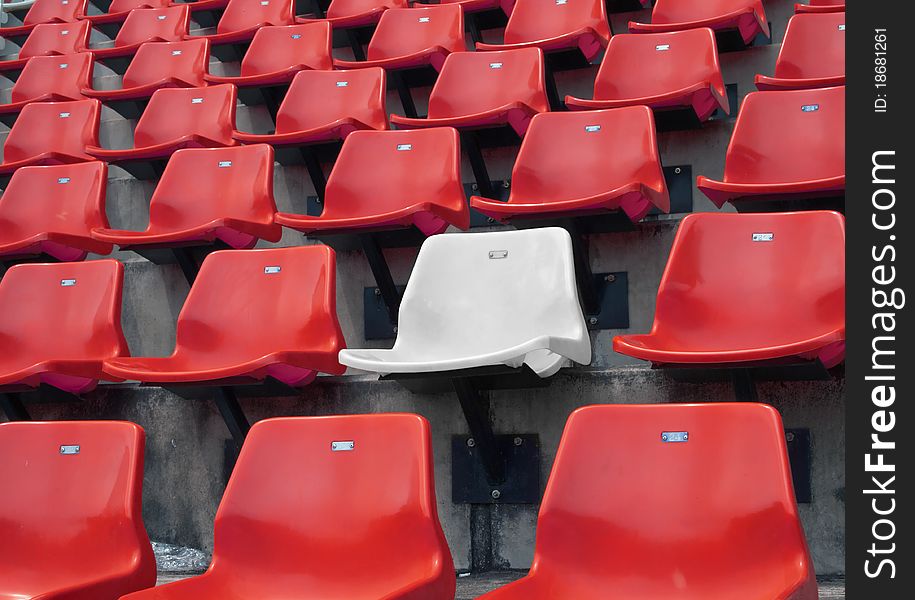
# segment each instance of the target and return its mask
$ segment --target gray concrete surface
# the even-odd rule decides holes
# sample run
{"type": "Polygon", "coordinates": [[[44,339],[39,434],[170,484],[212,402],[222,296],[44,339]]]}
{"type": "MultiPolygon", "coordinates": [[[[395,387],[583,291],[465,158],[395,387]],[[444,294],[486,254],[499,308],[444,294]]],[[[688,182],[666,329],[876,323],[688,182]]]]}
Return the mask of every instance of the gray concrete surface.
{"type": "MultiPolygon", "coordinates": [[[[210,550],[212,546],[212,521],[226,481],[225,450],[228,433],[211,402],[184,400],[165,391],[124,386],[105,386],[81,403],[35,405],[30,408],[36,418],[117,418],[138,421],[148,433],[143,517],[153,539],[210,550]]],[[[699,402],[731,399],[730,386],[719,384],[683,384],[611,350],[612,337],[621,331],[603,331],[592,334],[594,360],[591,367],[565,371],[546,389],[494,393],[493,411],[497,432],[538,432],[543,448],[542,479],[545,483],[566,416],[577,406],[595,403],[699,402]]],[[[469,507],[451,503],[450,436],[467,430],[456,400],[449,395],[415,395],[395,384],[352,372],[341,378],[322,378],[295,399],[249,399],[241,401],[252,421],[273,416],[398,411],[424,414],[433,425],[439,511],[458,569],[467,569],[470,555],[469,507]]],[[[844,379],[831,382],[763,384],[759,398],[780,408],[788,427],[810,427],[813,447],[813,503],[800,508],[818,574],[837,574],[844,570],[844,379]]],[[[120,252],[113,255],[126,263],[123,326],[133,355],[161,356],[172,352],[175,322],[189,287],[177,267],[152,265],[133,253],[120,252]]],[[[642,223],[635,231],[594,236],[589,240],[594,271],[629,271],[630,332],[647,332],[653,320],[655,295],[680,216],[642,223]]],[[[664,164],[692,164],[693,175],[721,176],[733,120],[709,123],[700,130],[660,134],[659,143],[664,164]]],[[[537,506],[504,505],[494,509],[492,538],[498,567],[527,569],[533,553],[537,506]]],[[[338,253],[338,314],[349,347],[385,346],[391,343],[365,341],[362,331],[362,288],[375,284],[362,252],[338,253]]],[[[753,75],[771,72],[794,0],[766,0],[767,13],[773,25],[774,44],[721,55],[726,83],[737,83],[741,97],[753,90],[753,75]]],[[[106,207],[113,227],[144,228],[153,184],[135,180],[116,167],[111,169],[106,207]]],[[[276,203],[281,211],[302,211],[312,184],[301,167],[276,166],[276,203]]],[[[105,108],[101,130],[102,145],[110,147],[131,146],[133,124],[105,108]]],[[[557,74],[559,92],[589,97],[596,67],[557,74]]],[[[273,127],[264,107],[238,107],[238,129],[263,132],[273,127]]],[[[386,251],[396,282],[406,283],[416,255],[416,248],[386,251]]],[[[501,148],[485,152],[493,178],[507,178],[517,149],[501,148]]],[[[624,32],[627,20],[648,20],[648,11],[611,16],[615,32],[624,32]]],[[[117,77],[103,67],[96,71],[96,87],[118,88],[117,77]]],[[[714,206],[694,187],[694,211],[715,211],[714,206]]],[[[278,246],[314,243],[289,229],[278,246]]],[[[0,76],[0,102],[8,101],[11,83],[0,76]]],[[[415,90],[418,110],[423,113],[429,89],[415,90]]],[[[388,111],[402,113],[396,93],[388,94],[388,111]]],[[[239,65],[212,63],[212,72],[234,72],[239,65]]],[[[473,179],[469,165],[464,162],[464,181],[473,179]]],[[[6,128],[0,124],[0,143],[6,139],[6,128]]],[[[334,50],[343,58],[348,51],[334,50]]]]}

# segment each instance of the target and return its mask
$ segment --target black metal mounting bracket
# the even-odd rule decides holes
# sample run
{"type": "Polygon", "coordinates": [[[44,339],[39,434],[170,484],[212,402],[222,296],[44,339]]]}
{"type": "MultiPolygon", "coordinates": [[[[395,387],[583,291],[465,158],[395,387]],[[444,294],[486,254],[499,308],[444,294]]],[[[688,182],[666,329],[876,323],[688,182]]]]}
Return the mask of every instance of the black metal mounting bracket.
{"type": "Polygon", "coordinates": [[[607,12],[611,14],[616,13],[641,11],[644,8],[639,0],[605,0],[607,12]]]}
{"type": "Polygon", "coordinates": [[[629,325],[628,274],[624,272],[606,273],[593,273],[590,263],[589,245],[580,223],[582,218],[567,219],[562,225],[569,232],[572,242],[575,273],[582,305],[589,329],[627,329],[629,325]]]}
{"type": "Polygon", "coordinates": [[[235,443],[237,449],[239,452],[250,429],[250,424],[245,414],[238,401],[237,397],[233,388],[226,386],[214,388],[214,401],[235,443]]]}
{"type": "Polygon", "coordinates": [[[6,391],[0,392],[0,407],[10,421],[32,420],[26,405],[26,401],[33,403],[60,403],[77,402],[81,400],[80,396],[50,385],[42,383],[36,388],[24,386],[13,386],[6,388],[6,391]]]}
{"type": "Polygon", "coordinates": [[[27,409],[23,403],[18,393],[0,393],[0,406],[9,421],[30,421],[31,417],[27,409]]]}
{"type": "MultiPolygon", "coordinates": [[[[480,192],[478,184],[474,183],[463,185],[465,195],[468,199],[472,196],[476,195],[480,195],[489,199],[499,200],[503,202],[507,201],[509,197],[511,184],[510,180],[493,180],[491,184],[494,196],[483,196],[480,192]]],[[[485,227],[491,227],[501,225],[497,220],[475,210],[476,209],[470,208],[470,228],[485,227]]]]}
{"type": "MultiPolygon", "coordinates": [[[[692,107],[679,107],[668,109],[657,109],[653,110],[657,132],[663,132],[697,130],[702,128],[703,124],[699,119],[692,107]]],[[[736,82],[725,86],[727,96],[730,109],[730,115],[718,108],[710,117],[708,121],[728,121],[736,119],[739,108],[739,90],[736,82]]]]}
{"type": "Polygon", "coordinates": [[[809,429],[786,429],[785,436],[796,500],[799,503],[812,503],[811,455],[811,437],[809,429]]]}
{"type": "Polygon", "coordinates": [[[781,196],[770,197],[762,196],[735,199],[730,202],[738,212],[760,213],[823,210],[830,210],[845,214],[845,193],[830,194],[820,195],[813,194],[807,195],[801,194],[789,197],[781,196]]]}
{"type": "MultiPolygon", "coordinates": [[[[211,55],[214,56],[224,63],[229,62],[240,62],[246,53],[250,44],[250,40],[238,43],[217,44],[211,46],[211,55]]],[[[192,35],[190,39],[194,39],[192,35]]]]}
{"type": "Polygon", "coordinates": [[[119,250],[128,250],[138,254],[154,264],[161,265],[177,263],[189,285],[193,285],[200,268],[205,258],[211,253],[218,250],[231,249],[231,247],[220,240],[210,243],[192,244],[164,247],[124,246],[119,250]]]}
{"type": "MultiPolygon", "coordinates": [[[[745,50],[751,47],[767,46],[772,43],[770,38],[760,33],[749,44],[745,43],[740,32],[736,28],[734,29],[716,31],[716,43],[719,53],[735,52],[745,50]]],[[[768,23],[770,34],[772,30],[772,22],[768,23]]]]}

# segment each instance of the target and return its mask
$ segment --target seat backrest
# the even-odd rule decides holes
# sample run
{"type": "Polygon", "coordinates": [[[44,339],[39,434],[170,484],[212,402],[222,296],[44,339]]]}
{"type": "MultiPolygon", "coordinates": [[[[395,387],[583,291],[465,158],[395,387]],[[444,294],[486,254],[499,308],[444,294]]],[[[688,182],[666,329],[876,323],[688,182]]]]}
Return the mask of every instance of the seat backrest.
{"type": "Polygon", "coordinates": [[[29,159],[45,153],[52,152],[70,157],[71,162],[93,159],[84,152],[87,145],[98,146],[100,103],[92,98],[78,101],[29,103],[23,108],[4,143],[4,162],[8,163],[29,159]]]}
{"type": "Polygon", "coordinates": [[[339,216],[348,217],[370,214],[381,214],[425,202],[435,203],[452,201],[463,193],[460,170],[460,144],[457,132],[452,128],[432,128],[423,130],[401,131],[355,131],[347,137],[327,182],[324,216],[331,217],[339,216]]]}
{"type": "Polygon", "coordinates": [[[206,85],[203,75],[207,71],[210,43],[208,39],[203,38],[174,42],[153,42],[141,44],[123,76],[122,84],[125,89],[159,83],[166,83],[166,87],[202,87],[206,85]]]}
{"type": "Polygon", "coordinates": [[[0,340],[14,341],[21,354],[51,360],[98,361],[128,355],[128,347],[121,329],[121,303],[123,276],[123,265],[116,260],[104,259],[81,262],[42,264],[22,264],[11,267],[0,282],[0,340]]]}
{"type": "Polygon", "coordinates": [[[278,112],[275,129],[278,134],[303,131],[325,126],[347,117],[352,118],[377,129],[387,129],[387,116],[385,108],[386,90],[386,76],[383,68],[369,68],[344,71],[302,71],[296,74],[278,112]]]}
{"type": "Polygon", "coordinates": [[[457,356],[483,355],[517,346],[543,336],[579,339],[587,335],[578,297],[573,264],[571,239],[565,229],[549,228],[469,234],[443,234],[427,238],[421,248],[401,303],[397,338],[394,348],[409,352],[419,352],[426,361],[457,356]]]}
{"type": "Polygon", "coordinates": [[[784,344],[801,339],[815,339],[844,321],[845,278],[844,271],[845,221],[838,213],[826,211],[791,213],[751,214],[696,214],[685,217],[677,232],[658,292],[653,332],[661,331],[675,343],[707,337],[712,329],[720,347],[739,349],[784,344]]]}
{"type": "Polygon", "coordinates": [[[86,13],[87,0],[36,0],[22,21],[24,25],[35,25],[45,23],[75,22],[86,13]]]}
{"type": "Polygon", "coordinates": [[[13,103],[37,100],[83,100],[82,90],[91,86],[93,70],[93,57],[91,53],[82,53],[63,56],[35,56],[27,62],[11,91],[11,99],[13,103]]]}
{"type": "Polygon", "coordinates": [[[171,4],[171,0],[112,0],[107,11],[108,14],[113,14],[131,11],[135,9],[156,8],[166,8],[171,4]]]}
{"type": "Polygon", "coordinates": [[[0,496],[0,555],[6,571],[18,573],[12,583],[22,585],[29,592],[59,581],[88,580],[130,570],[148,584],[155,581],[155,561],[143,522],[141,506],[145,434],[138,425],[126,422],[101,421],[0,423],[0,477],[4,491],[0,496]]]}
{"type": "Polygon", "coordinates": [[[845,51],[846,41],[844,12],[814,13],[794,15],[789,21],[784,40],[775,66],[775,76],[781,78],[797,79],[840,76],[845,74],[845,51]]]}
{"type": "Polygon", "coordinates": [[[680,0],[656,0],[652,13],[651,23],[659,24],[683,23],[712,18],[729,14],[751,6],[761,15],[765,14],[761,0],[703,0],[699,2],[684,2],[680,0]]]}
{"type": "Polygon", "coordinates": [[[723,181],[745,183],[783,183],[814,180],[841,176],[845,175],[845,86],[819,89],[752,92],[745,97],[727,150],[723,181]],[[783,133],[776,136],[772,135],[773,126],[783,133]]]}
{"type": "Polygon", "coordinates": [[[517,0],[511,12],[504,36],[504,43],[509,44],[523,43],[547,39],[578,31],[586,27],[592,28],[597,34],[606,39],[610,38],[611,34],[604,0],[517,0]]]}
{"type": "Polygon", "coordinates": [[[440,46],[452,52],[461,52],[465,50],[463,9],[458,5],[439,5],[420,8],[387,9],[382,15],[375,32],[368,46],[367,59],[372,60],[379,60],[400,57],[440,46]]]}
{"type": "Polygon", "coordinates": [[[513,103],[521,102],[540,112],[547,112],[550,108],[545,94],[544,57],[540,48],[525,48],[496,52],[456,52],[448,55],[430,96],[428,118],[448,118],[468,115],[495,109],[513,103]]]}
{"type": "Polygon", "coordinates": [[[135,131],[135,147],[145,147],[176,140],[187,136],[194,135],[204,138],[215,145],[232,145],[232,134],[235,122],[237,90],[232,83],[201,88],[170,88],[160,89],[153,93],[148,105],[138,121],[135,131]]]}
{"type": "Polygon", "coordinates": [[[652,111],[644,105],[611,110],[543,113],[535,115],[521,147],[513,169],[511,194],[530,202],[545,202],[586,198],[611,191],[635,182],[643,183],[659,191],[667,190],[660,160],[652,111]]]}
{"type": "Polygon", "coordinates": [[[88,47],[92,24],[88,21],[80,21],[76,23],[53,23],[36,25],[20,49],[19,58],[28,58],[36,56],[61,55],[74,54],[85,51],[88,47]]]}
{"type": "Polygon", "coordinates": [[[190,21],[190,12],[187,3],[163,8],[154,8],[131,11],[128,15],[118,32],[114,43],[114,47],[130,46],[146,42],[173,42],[180,41],[188,34],[190,21]]]}
{"type": "Polygon", "coordinates": [[[284,70],[292,67],[305,66],[310,69],[325,70],[333,70],[331,24],[325,21],[296,25],[268,26],[258,29],[241,63],[241,76],[248,76],[265,74],[284,70]]]}
{"type": "Polygon", "coordinates": [[[653,34],[622,34],[612,37],[595,81],[594,99],[618,100],[649,97],[668,93],[691,87],[700,82],[710,81],[720,95],[725,97],[726,93],[721,71],[714,32],[706,27],[677,32],[653,34]]]}
{"type": "Polygon", "coordinates": [[[291,25],[295,23],[295,0],[229,0],[225,10],[217,25],[217,33],[231,33],[269,25],[291,25]]]}
{"type": "Polygon", "coordinates": [[[178,352],[205,356],[218,356],[223,363],[235,360],[242,362],[278,352],[320,350],[335,353],[345,345],[336,314],[335,254],[328,246],[312,246],[257,250],[229,250],[212,253],[205,259],[178,318],[176,337],[178,352]]]}
{"type": "Polygon", "coordinates": [[[339,18],[359,15],[373,10],[377,8],[384,8],[388,9],[397,8],[409,8],[408,0],[331,0],[326,12],[327,18],[339,18]]]}
{"type": "Polygon", "coordinates": [[[273,192],[274,150],[268,144],[226,148],[183,149],[174,153],[166,166],[150,202],[150,228],[178,229],[204,225],[216,219],[231,218],[268,223],[272,223],[276,208],[273,192]]]}
{"type": "Polygon", "coordinates": [[[93,227],[108,228],[108,222],[105,211],[105,199],[107,180],[107,165],[99,160],[81,163],[47,166],[24,167],[15,171],[0,199],[0,228],[21,232],[26,237],[43,232],[63,233],[88,238],[93,227]]]}
{"type": "MultiPolygon", "coordinates": [[[[354,564],[360,565],[359,597],[389,597],[392,580],[419,581],[454,570],[437,514],[429,422],[417,414],[376,414],[299,418],[277,418],[260,421],[251,428],[216,515],[214,534],[214,570],[228,569],[249,581],[248,574],[259,569],[275,580],[291,573],[308,574],[309,588],[319,597],[345,597],[354,564]],[[397,539],[396,551],[390,551],[390,540],[397,539]],[[334,593],[321,594],[335,585],[334,593]]],[[[445,598],[445,592],[430,597],[445,598]]]]}
{"type": "Polygon", "coordinates": [[[774,408],[760,404],[717,403],[713,404],[610,405],[579,408],[568,418],[539,512],[533,572],[546,574],[573,567],[592,590],[609,585],[620,598],[651,597],[763,597],[749,592],[755,589],[790,589],[804,580],[812,568],[796,506],[781,418],[774,408]]]}

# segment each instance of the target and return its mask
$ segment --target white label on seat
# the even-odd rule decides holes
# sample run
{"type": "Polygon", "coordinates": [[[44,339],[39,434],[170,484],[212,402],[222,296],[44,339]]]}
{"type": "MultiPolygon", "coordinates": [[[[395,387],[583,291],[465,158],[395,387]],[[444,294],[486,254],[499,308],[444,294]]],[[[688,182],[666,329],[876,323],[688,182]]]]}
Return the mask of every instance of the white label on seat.
{"type": "Polygon", "coordinates": [[[337,87],[347,87],[348,85],[348,81],[337,81],[336,84],[337,87]]]}
{"type": "Polygon", "coordinates": [[[71,113],[69,112],[63,112],[59,113],[59,118],[69,118],[71,113]]]}
{"type": "Polygon", "coordinates": [[[568,0],[555,0],[555,4],[558,5],[566,5],[568,2],[568,0]]]}
{"type": "Polygon", "coordinates": [[[752,233],[752,242],[770,242],[774,241],[774,233],[768,232],[764,233],[752,233]]]}
{"type": "Polygon", "coordinates": [[[61,287],[72,287],[76,285],[77,281],[76,279],[62,279],[60,283],[61,287]]]}
{"type": "Polygon", "coordinates": [[[491,69],[501,69],[503,65],[503,63],[501,62],[497,62],[495,63],[490,63],[490,65],[489,65],[491,69]]]}
{"type": "Polygon", "coordinates": [[[192,104],[202,104],[204,100],[201,96],[201,98],[192,98],[192,104]]]}
{"type": "Polygon", "coordinates": [[[398,144],[396,148],[398,152],[399,151],[411,151],[413,148],[412,144],[398,144]]]}
{"type": "Polygon", "coordinates": [[[589,125],[585,126],[585,131],[588,132],[597,132],[601,130],[601,126],[599,125],[589,125]]]}
{"type": "Polygon", "coordinates": [[[167,15],[157,15],[157,20],[165,20],[167,15]]]}
{"type": "Polygon", "coordinates": [[[333,441],[331,445],[331,450],[334,452],[349,451],[353,451],[355,447],[355,441],[333,441]]]}
{"type": "Polygon", "coordinates": [[[662,442],[669,443],[683,443],[688,441],[689,436],[688,432],[684,431],[678,432],[662,432],[661,437],[662,442]]]}
{"type": "Polygon", "coordinates": [[[421,23],[426,23],[430,22],[430,17],[421,17],[417,20],[421,23]]]}
{"type": "Polygon", "coordinates": [[[508,250],[495,250],[493,251],[489,251],[488,255],[489,259],[504,259],[508,257],[508,250]]]}
{"type": "Polygon", "coordinates": [[[75,455],[80,453],[80,445],[60,445],[60,455],[75,455]]]}
{"type": "Polygon", "coordinates": [[[65,69],[69,67],[68,63],[62,63],[58,65],[60,69],[65,69]]]}
{"type": "Polygon", "coordinates": [[[70,182],[70,178],[68,177],[62,177],[57,179],[58,184],[66,184],[70,182]]]}
{"type": "Polygon", "coordinates": [[[292,34],[291,37],[293,39],[299,39],[303,36],[300,34],[292,34]]]}
{"type": "Polygon", "coordinates": [[[219,161],[218,163],[218,167],[220,168],[224,168],[231,167],[232,165],[232,161],[219,161]]]}
{"type": "Polygon", "coordinates": [[[803,105],[802,107],[802,111],[805,112],[814,112],[819,110],[819,104],[813,104],[809,105],[803,105]]]}
{"type": "Polygon", "coordinates": [[[180,50],[173,50],[171,53],[172,56],[178,56],[182,54],[182,51],[180,50]]]}
{"type": "Polygon", "coordinates": [[[840,31],[844,31],[846,30],[846,26],[845,24],[842,24],[838,25],[838,30],[840,31]]]}
{"type": "Polygon", "coordinates": [[[269,0],[262,0],[260,3],[261,6],[268,6],[269,4],[269,0]]]}
{"type": "Polygon", "coordinates": [[[60,33],[60,35],[67,35],[69,34],[69,30],[62,30],[60,33]]]}
{"type": "Polygon", "coordinates": [[[281,272],[281,266],[265,266],[264,271],[265,274],[276,274],[281,272]]]}
{"type": "Polygon", "coordinates": [[[67,5],[69,4],[69,0],[62,0],[62,5],[67,5]]]}
{"type": "Polygon", "coordinates": [[[656,51],[668,51],[670,48],[670,44],[659,44],[661,45],[656,45],[656,51]]]}

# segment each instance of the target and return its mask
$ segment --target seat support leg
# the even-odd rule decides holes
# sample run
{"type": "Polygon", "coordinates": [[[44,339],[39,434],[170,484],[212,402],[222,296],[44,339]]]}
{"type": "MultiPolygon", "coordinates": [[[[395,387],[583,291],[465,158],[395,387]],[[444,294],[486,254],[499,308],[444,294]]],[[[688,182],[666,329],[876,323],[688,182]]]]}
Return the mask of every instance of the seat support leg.
{"type": "Polygon", "coordinates": [[[281,103],[281,100],[279,92],[279,87],[271,86],[259,88],[264,104],[273,120],[274,124],[276,123],[279,107],[281,103]]]}
{"type": "Polygon", "coordinates": [[[758,402],[758,394],[752,371],[749,369],[736,368],[731,370],[731,378],[734,390],[735,400],[739,402],[758,402]]]}
{"type": "Polygon", "coordinates": [[[214,398],[216,405],[234,440],[239,452],[250,429],[250,424],[243,410],[239,404],[235,392],[230,387],[217,387],[214,393],[214,398]]]}
{"type": "Polygon", "coordinates": [[[462,145],[470,163],[477,183],[477,187],[480,195],[487,198],[496,198],[494,187],[481,152],[478,135],[472,131],[465,131],[461,133],[462,145]]]}
{"type": "Polygon", "coordinates": [[[545,66],[545,81],[547,97],[552,111],[566,111],[567,109],[562,99],[559,94],[555,78],[555,69],[550,65],[550,61],[547,59],[545,66]]]}
{"type": "Polygon", "coordinates": [[[176,261],[190,286],[192,286],[199,271],[199,266],[195,260],[189,248],[185,247],[176,247],[172,249],[176,261]]]}
{"type": "Polygon", "coordinates": [[[312,147],[302,146],[299,150],[314,187],[317,197],[322,204],[325,198],[326,186],[326,178],[316,152],[312,147]]]}
{"type": "Polygon", "coordinates": [[[381,247],[377,239],[372,233],[360,235],[360,240],[382,298],[387,307],[391,323],[396,326],[398,322],[399,309],[401,300],[401,295],[397,289],[381,247]]]}
{"type": "Polygon", "coordinates": [[[10,422],[11,421],[30,421],[31,417],[21,400],[19,394],[11,393],[0,394],[0,406],[10,422]]]}
{"type": "Polygon", "coordinates": [[[474,13],[465,13],[465,18],[466,28],[469,33],[475,49],[476,44],[483,41],[478,16],[474,13]]]}
{"type": "Polygon", "coordinates": [[[595,284],[595,279],[590,264],[590,255],[588,245],[588,241],[584,236],[576,220],[572,218],[563,224],[569,233],[572,240],[573,256],[576,278],[585,314],[595,314],[600,312],[600,300],[595,284]]]}
{"type": "Polygon", "coordinates": [[[412,118],[418,118],[418,114],[415,105],[410,88],[406,81],[402,71],[394,70],[396,71],[389,71],[389,76],[392,80],[397,90],[405,116],[412,118]]]}
{"type": "Polygon", "coordinates": [[[492,428],[489,398],[476,387],[470,379],[464,378],[457,378],[452,380],[453,387],[458,397],[471,435],[475,445],[479,449],[490,485],[497,486],[503,484],[506,478],[506,459],[499,446],[492,428]]]}
{"type": "Polygon", "coordinates": [[[359,37],[358,32],[354,29],[351,28],[346,30],[346,34],[348,39],[354,56],[354,60],[359,61],[366,61],[366,55],[359,37]]]}

